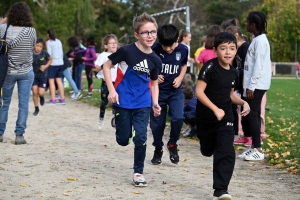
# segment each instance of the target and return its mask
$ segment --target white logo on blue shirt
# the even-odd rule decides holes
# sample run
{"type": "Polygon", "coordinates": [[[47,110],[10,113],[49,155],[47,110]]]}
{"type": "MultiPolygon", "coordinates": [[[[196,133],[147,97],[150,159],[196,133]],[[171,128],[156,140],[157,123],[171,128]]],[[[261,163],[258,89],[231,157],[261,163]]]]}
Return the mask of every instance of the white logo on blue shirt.
{"type": "Polygon", "coordinates": [[[165,64],[163,62],[162,66],[162,70],[161,73],[170,74],[176,74],[178,73],[179,65],[165,64]]]}
{"type": "Polygon", "coordinates": [[[143,72],[148,73],[149,73],[150,70],[148,68],[148,64],[146,59],[144,59],[144,60],[137,64],[133,67],[134,70],[143,72]]]}

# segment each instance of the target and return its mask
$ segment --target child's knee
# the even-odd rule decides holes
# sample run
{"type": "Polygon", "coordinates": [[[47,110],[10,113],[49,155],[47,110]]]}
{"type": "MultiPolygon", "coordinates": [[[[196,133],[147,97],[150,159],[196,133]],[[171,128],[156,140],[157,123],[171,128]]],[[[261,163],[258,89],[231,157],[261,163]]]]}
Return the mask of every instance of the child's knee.
{"type": "Polygon", "coordinates": [[[122,146],[127,146],[129,144],[128,139],[126,140],[122,139],[118,139],[116,140],[119,145],[122,146]]]}

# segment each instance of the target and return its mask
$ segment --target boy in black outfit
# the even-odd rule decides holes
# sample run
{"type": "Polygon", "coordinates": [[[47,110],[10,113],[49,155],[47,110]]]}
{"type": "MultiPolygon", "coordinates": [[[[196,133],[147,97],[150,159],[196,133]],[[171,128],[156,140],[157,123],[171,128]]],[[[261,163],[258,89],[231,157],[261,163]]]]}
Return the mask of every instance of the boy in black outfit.
{"type": "Polygon", "coordinates": [[[228,186],[233,172],[235,161],[235,151],[233,145],[234,135],[233,122],[232,103],[243,106],[242,116],[246,116],[250,110],[249,105],[234,94],[235,83],[238,77],[237,72],[230,64],[236,55],[237,49],[237,42],[235,37],[232,33],[222,32],[215,36],[214,43],[214,49],[217,55],[217,57],[205,63],[200,72],[196,89],[196,96],[198,100],[196,111],[196,120],[197,132],[200,143],[200,150],[203,156],[213,156],[213,176],[214,200],[231,200],[231,196],[228,192],[228,186]]]}

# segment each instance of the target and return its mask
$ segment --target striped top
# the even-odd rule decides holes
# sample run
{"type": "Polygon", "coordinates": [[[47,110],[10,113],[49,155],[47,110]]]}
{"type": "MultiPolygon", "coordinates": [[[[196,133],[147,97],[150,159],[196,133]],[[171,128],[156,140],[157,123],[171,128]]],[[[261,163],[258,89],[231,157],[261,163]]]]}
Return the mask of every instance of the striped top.
{"type": "MultiPolygon", "coordinates": [[[[33,55],[33,51],[36,41],[36,31],[34,28],[30,27],[21,27],[9,26],[7,33],[6,40],[8,44],[8,74],[23,74],[27,73],[32,70],[33,55]]],[[[1,24],[0,27],[0,36],[3,37],[6,29],[6,24],[1,24]]]]}

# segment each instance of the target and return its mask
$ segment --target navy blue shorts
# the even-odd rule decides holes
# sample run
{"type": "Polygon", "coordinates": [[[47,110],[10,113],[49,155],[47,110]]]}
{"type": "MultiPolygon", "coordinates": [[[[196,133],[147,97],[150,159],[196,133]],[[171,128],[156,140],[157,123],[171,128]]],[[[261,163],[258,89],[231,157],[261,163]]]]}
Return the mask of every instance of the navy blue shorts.
{"type": "Polygon", "coordinates": [[[55,66],[50,65],[48,69],[48,78],[61,78],[63,74],[63,65],[55,66]]]}
{"type": "Polygon", "coordinates": [[[39,88],[46,88],[47,80],[47,78],[46,77],[42,78],[35,77],[32,85],[33,86],[37,85],[39,88]]]}

